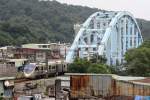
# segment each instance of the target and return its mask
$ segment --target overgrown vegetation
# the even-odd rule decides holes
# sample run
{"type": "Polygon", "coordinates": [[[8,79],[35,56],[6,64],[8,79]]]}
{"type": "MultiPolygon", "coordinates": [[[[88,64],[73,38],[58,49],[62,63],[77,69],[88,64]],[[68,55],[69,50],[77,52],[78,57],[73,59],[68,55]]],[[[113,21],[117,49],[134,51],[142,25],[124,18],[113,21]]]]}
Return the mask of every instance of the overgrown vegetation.
{"type": "Polygon", "coordinates": [[[92,58],[89,62],[87,59],[83,59],[77,58],[75,59],[74,63],[70,64],[68,68],[69,72],[74,73],[96,73],[107,74],[111,73],[111,71],[108,65],[104,64],[106,63],[106,59],[105,58],[100,56],[96,57],[94,55],[93,60],[92,58]]]}
{"type": "Polygon", "coordinates": [[[147,41],[146,41],[138,48],[132,49],[127,52],[125,56],[125,58],[127,62],[125,65],[125,66],[127,70],[127,74],[137,76],[146,76],[150,77],[150,40],[147,41]]]}
{"type": "MultiPolygon", "coordinates": [[[[35,42],[36,43],[44,43],[49,41],[54,42],[59,42],[57,41],[66,42],[72,42],[74,37],[73,24],[79,23],[83,23],[91,14],[97,11],[101,10],[87,7],[75,6],[64,4],[60,4],[59,2],[55,1],[48,1],[28,0],[0,0],[0,46],[7,45],[12,45],[10,44],[19,45],[25,43],[35,42]]],[[[139,20],[139,24],[142,28],[142,32],[145,39],[149,38],[150,37],[149,32],[150,34],[150,22],[143,20],[139,20]]]]}
{"type": "Polygon", "coordinates": [[[86,7],[68,5],[64,4],[60,4],[59,2],[55,1],[48,1],[28,0],[0,0],[0,45],[9,45],[14,44],[19,45],[19,44],[32,42],[39,43],[44,43],[49,41],[54,42],[59,42],[57,41],[65,42],[69,42],[73,40],[73,35],[74,33],[73,28],[73,24],[80,22],[81,23],[91,14],[99,10],[97,9],[93,9],[86,7]]]}

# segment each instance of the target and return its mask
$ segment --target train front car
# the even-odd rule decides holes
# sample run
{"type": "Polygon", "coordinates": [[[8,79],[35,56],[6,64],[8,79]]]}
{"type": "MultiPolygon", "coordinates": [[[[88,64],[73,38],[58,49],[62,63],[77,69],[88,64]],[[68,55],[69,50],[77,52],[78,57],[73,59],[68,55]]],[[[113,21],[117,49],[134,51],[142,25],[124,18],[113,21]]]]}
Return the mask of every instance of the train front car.
{"type": "Polygon", "coordinates": [[[35,64],[31,63],[27,65],[25,65],[24,70],[24,74],[25,78],[33,79],[38,78],[46,78],[54,76],[63,75],[66,71],[67,73],[67,63],[61,60],[52,60],[54,61],[49,61],[48,64],[44,63],[37,63],[39,64],[33,63],[35,64]]]}
{"type": "Polygon", "coordinates": [[[31,63],[26,65],[25,65],[24,69],[23,73],[24,71],[24,76],[27,78],[31,78],[31,75],[33,78],[36,67],[36,64],[35,63],[31,63]]]}

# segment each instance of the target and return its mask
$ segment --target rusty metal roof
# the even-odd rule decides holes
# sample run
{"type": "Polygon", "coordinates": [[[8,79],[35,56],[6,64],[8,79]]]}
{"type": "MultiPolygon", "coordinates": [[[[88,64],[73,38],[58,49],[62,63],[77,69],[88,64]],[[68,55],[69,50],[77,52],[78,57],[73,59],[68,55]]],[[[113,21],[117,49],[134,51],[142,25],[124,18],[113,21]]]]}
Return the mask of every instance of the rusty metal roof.
{"type": "Polygon", "coordinates": [[[150,86],[150,78],[146,77],[140,77],[126,76],[120,76],[113,74],[102,74],[88,73],[65,73],[65,75],[70,76],[86,76],[84,75],[91,76],[109,76],[113,78],[114,79],[122,81],[131,82],[137,84],[141,84],[150,86]]]}
{"type": "Polygon", "coordinates": [[[135,80],[131,80],[134,82],[142,83],[149,84],[150,84],[150,77],[147,77],[147,78],[135,80]]]}
{"type": "Polygon", "coordinates": [[[65,73],[65,75],[72,76],[72,75],[75,76],[87,75],[91,76],[93,75],[96,76],[94,75],[100,76],[98,75],[107,76],[111,76],[116,74],[101,74],[89,73],[65,73]]]}
{"type": "Polygon", "coordinates": [[[0,81],[3,80],[12,80],[16,78],[14,77],[0,77],[0,81]]]}

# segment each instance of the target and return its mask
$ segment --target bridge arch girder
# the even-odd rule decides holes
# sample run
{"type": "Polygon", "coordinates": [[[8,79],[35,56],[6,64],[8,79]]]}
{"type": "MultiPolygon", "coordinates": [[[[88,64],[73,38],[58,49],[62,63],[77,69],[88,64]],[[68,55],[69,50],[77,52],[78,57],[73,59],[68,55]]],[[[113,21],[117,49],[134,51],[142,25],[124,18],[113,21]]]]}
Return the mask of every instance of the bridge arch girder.
{"type": "MultiPolygon", "coordinates": [[[[123,38],[140,38],[140,43],[135,43],[135,39],[131,39],[130,42],[132,41],[134,45],[136,44],[136,46],[132,46],[135,47],[136,47],[140,45],[143,40],[141,34],[140,28],[139,28],[137,23],[133,15],[128,12],[96,12],[89,17],[81,27],[77,35],[76,36],[74,41],[66,57],[66,61],[68,62],[72,62],[75,56],[76,52],[76,51],[80,52],[79,54],[81,58],[83,58],[87,56],[89,56],[96,53],[100,55],[106,55],[106,56],[108,60],[108,64],[111,64],[111,59],[119,59],[120,64],[123,58],[122,58],[127,49],[130,49],[123,46],[127,44],[121,44],[122,41],[125,42],[127,42],[128,41],[123,38]],[[136,28],[136,33],[132,31],[136,28]],[[119,53],[120,54],[116,56],[115,53],[119,53]],[[122,23],[119,21],[123,20],[123,22],[122,23]],[[135,36],[131,36],[134,34],[136,34],[135,36]],[[80,51],[78,51],[78,48],[80,48],[80,51]],[[127,24],[126,22],[131,22],[127,24]],[[127,33],[129,34],[130,32],[130,35],[127,35],[127,33]],[[124,49],[121,51],[122,47],[124,49]],[[122,31],[123,30],[122,34],[120,31],[122,31]],[[120,44],[117,44],[117,42],[120,43],[120,44]],[[123,52],[123,54],[120,53],[123,52]],[[130,30],[129,28],[130,25],[130,30]],[[113,46],[116,45],[118,46],[113,46]]],[[[137,39],[136,42],[138,41],[137,39]]]]}

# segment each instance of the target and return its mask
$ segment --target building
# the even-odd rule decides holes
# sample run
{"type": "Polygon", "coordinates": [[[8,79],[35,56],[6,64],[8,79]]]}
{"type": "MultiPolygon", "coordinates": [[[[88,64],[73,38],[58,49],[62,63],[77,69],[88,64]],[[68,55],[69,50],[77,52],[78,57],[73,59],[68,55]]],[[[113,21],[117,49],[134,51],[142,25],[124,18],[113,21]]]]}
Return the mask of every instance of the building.
{"type": "Polygon", "coordinates": [[[74,29],[75,37],[77,35],[79,31],[82,26],[82,25],[77,23],[77,24],[74,25],[74,29]]]}
{"type": "Polygon", "coordinates": [[[10,46],[6,46],[4,47],[0,47],[0,60],[8,59],[9,58],[13,58],[13,49],[16,47],[10,46]]]}
{"type": "Polygon", "coordinates": [[[32,48],[16,48],[12,51],[14,51],[14,59],[28,59],[29,62],[45,62],[46,57],[46,53],[51,51],[47,49],[40,49],[34,48],[36,49],[32,48]]]}
{"type": "Polygon", "coordinates": [[[22,45],[22,48],[34,49],[43,50],[49,50],[53,51],[54,56],[58,56],[54,54],[59,53],[60,53],[60,55],[64,58],[65,58],[68,51],[70,47],[70,44],[68,43],[61,43],[63,44],[59,43],[50,43],[46,44],[26,44],[22,45]]]}
{"type": "Polygon", "coordinates": [[[126,52],[128,50],[132,48],[137,48],[143,41],[140,29],[136,21],[136,20],[131,13],[123,11],[116,12],[108,11],[104,11],[102,12],[97,12],[93,14],[80,26],[81,25],[76,25],[75,27],[76,31],[74,32],[78,32],[70,49],[66,57],[66,61],[70,63],[71,62],[73,62],[74,58],[77,56],[81,58],[89,58],[94,55],[97,55],[106,56],[108,65],[115,65],[124,63],[124,55],[126,52]],[[79,27],[81,27],[79,31],[78,31],[79,27]]]}
{"type": "MultiPolygon", "coordinates": [[[[70,44],[68,43],[57,43],[41,44],[37,44],[32,43],[28,44],[25,44],[20,47],[7,46],[3,47],[0,48],[0,62],[2,62],[9,59],[12,59],[17,61],[18,58],[19,59],[26,59],[30,62],[46,62],[46,60],[63,59],[65,59],[67,53],[70,47],[70,44]]],[[[18,60],[19,61],[21,60],[18,60]]]]}

